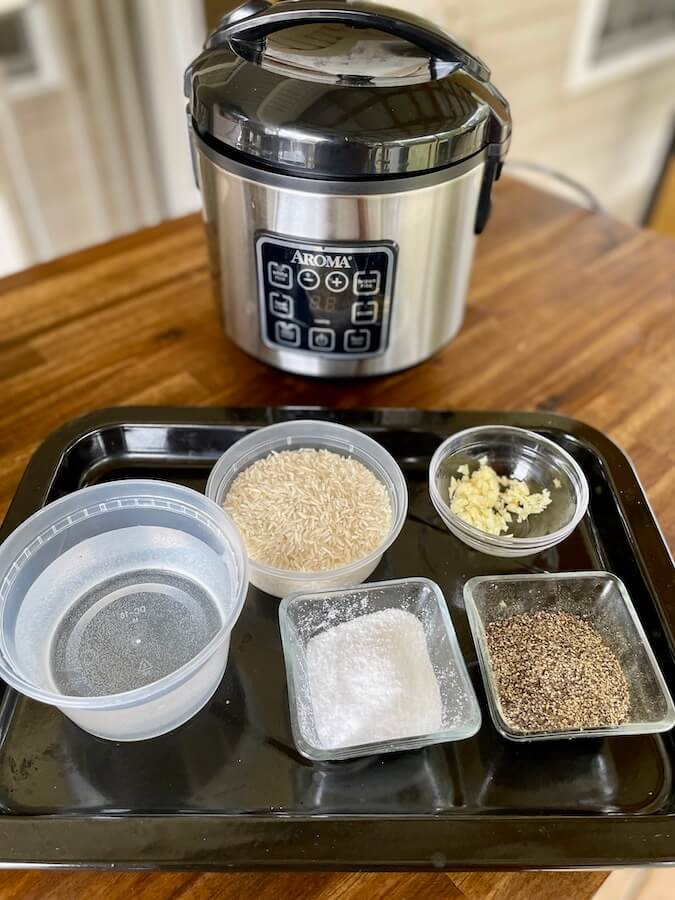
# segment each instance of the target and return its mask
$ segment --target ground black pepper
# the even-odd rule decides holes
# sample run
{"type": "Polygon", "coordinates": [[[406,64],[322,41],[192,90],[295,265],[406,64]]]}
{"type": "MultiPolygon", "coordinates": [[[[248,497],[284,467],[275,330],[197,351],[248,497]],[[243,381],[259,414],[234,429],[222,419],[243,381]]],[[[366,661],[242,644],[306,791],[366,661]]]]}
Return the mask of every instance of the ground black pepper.
{"type": "Polygon", "coordinates": [[[504,716],[516,731],[551,731],[619,725],[626,720],[630,711],[630,695],[628,685],[617,658],[591,624],[579,617],[565,612],[538,612],[517,615],[490,623],[486,629],[488,651],[504,716]]]}

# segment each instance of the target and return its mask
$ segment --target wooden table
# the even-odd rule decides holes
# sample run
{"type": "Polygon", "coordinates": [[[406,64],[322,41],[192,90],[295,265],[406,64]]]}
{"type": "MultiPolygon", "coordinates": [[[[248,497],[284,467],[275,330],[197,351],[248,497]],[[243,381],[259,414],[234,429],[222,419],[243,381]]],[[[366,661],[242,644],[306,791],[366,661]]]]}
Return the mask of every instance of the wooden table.
{"type": "MultiPolygon", "coordinates": [[[[5,510],[31,452],[55,426],[72,417],[103,406],[122,404],[200,404],[209,405],[320,404],[342,407],[386,405],[460,409],[546,409],[580,418],[609,433],[631,456],[671,545],[675,532],[675,243],[586,212],[512,180],[498,184],[493,221],[481,239],[465,324],[457,339],[427,364],[392,377],[349,384],[311,381],[280,374],[244,355],[223,338],[211,299],[204,237],[197,217],[180,220],[34,268],[0,282],[0,506],[5,510]]],[[[0,898],[100,898],[320,898],[324,900],[443,898],[590,898],[605,877],[602,873],[277,874],[238,874],[13,872],[0,874],[0,898]]]]}

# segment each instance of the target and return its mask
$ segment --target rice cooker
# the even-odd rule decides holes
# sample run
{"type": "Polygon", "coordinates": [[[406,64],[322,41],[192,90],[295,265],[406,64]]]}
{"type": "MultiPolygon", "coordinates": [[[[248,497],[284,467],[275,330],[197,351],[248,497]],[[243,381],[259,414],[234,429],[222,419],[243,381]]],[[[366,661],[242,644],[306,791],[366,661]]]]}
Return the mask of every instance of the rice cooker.
{"type": "Polygon", "coordinates": [[[306,375],[336,377],[384,374],[414,365],[433,354],[457,333],[462,321],[475,241],[488,219],[492,184],[499,176],[511,135],[509,104],[491,83],[489,68],[445,31],[414,15],[361,0],[284,0],[275,4],[253,0],[224,17],[186,73],[188,116],[196,178],[201,191],[215,289],[226,333],[241,349],[285,371],[306,375]]]}

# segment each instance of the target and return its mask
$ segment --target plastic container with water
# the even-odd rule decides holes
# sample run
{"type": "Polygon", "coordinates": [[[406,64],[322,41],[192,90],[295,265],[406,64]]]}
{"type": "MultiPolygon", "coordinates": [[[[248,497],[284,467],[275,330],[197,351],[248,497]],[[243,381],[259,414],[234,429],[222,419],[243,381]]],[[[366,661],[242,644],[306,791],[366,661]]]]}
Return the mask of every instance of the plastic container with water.
{"type": "Polygon", "coordinates": [[[84,488],[47,506],[23,523],[0,548],[0,675],[13,687],[32,698],[54,705],[87,732],[116,741],[150,738],[176,728],[200,710],[216,690],[227,664],[230,633],[242,608],[248,584],[248,567],[242,539],[227,514],[204,496],[188,488],[158,481],[130,480],[84,488]]]}

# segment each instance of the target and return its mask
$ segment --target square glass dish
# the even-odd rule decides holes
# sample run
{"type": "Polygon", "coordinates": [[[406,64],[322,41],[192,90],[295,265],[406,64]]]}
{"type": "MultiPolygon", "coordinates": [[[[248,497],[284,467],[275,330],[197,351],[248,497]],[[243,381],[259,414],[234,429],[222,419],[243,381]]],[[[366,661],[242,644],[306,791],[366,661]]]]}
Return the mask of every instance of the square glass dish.
{"type": "Polygon", "coordinates": [[[600,737],[664,732],[675,726],[675,709],[671,696],[625,586],[619,578],[607,572],[572,572],[568,573],[473,577],[464,586],[464,599],[484,682],[491,715],[497,730],[508,739],[522,741],[579,737],[600,737]],[[630,696],[630,712],[626,721],[616,726],[543,731],[521,730],[508,721],[501,703],[487,644],[486,629],[493,622],[520,614],[537,612],[564,612],[578,616],[591,624],[617,658],[628,685],[630,696]]]}
{"type": "Polygon", "coordinates": [[[296,747],[303,756],[314,761],[338,760],[402,750],[416,749],[432,744],[465,739],[475,734],[481,726],[480,709],[462,656],[444,596],[437,584],[427,578],[405,578],[346,589],[289,595],[279,606],[279,619],[288,686],[290,717],[293,737],[296,747]],[[439,686],[441,705],[441,728],[435,732],[394,739],[336,747],[323,747],[317,733],[309,681],[307,646],[313,637],[334,627],[372,613],[390,609],[403,610],[413,614],[422,625],[426,647],[434,674],[439,686]]]}

